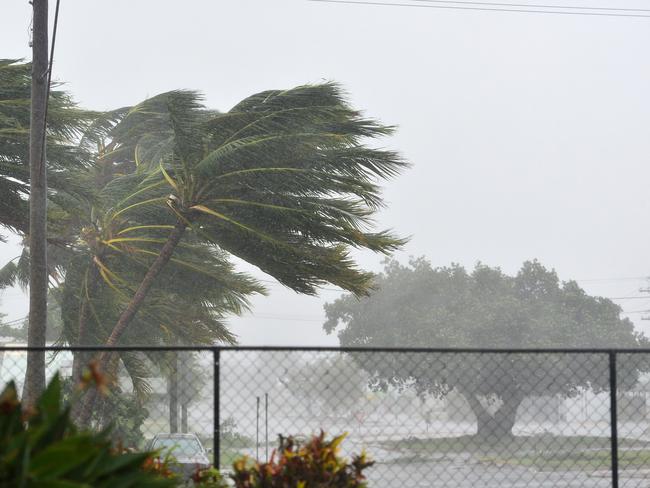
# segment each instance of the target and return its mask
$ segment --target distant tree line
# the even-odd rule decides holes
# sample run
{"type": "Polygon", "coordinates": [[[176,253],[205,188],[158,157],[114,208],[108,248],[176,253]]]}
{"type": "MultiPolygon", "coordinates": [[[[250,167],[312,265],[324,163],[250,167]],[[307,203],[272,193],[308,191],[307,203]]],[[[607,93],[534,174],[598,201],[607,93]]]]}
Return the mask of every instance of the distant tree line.
{"type": "MultiPolygon", "coordinates": [[[[649,344],[647,338],[635,330],[631,320],[621,317],[621,308],[609,299],[589,295],[574,281],[561,282],[555,272],[546,268],[536,261],[525,262],[517,274],[511,276],[496,268],[478,264],[471,273],[458,265],[435,268],[423,257],[404,265],[394,260],[387,262],[383,272],[375,278],[376,291],[367,298],[345,296],[325,306],[327,321],[324,326],[328,333],[337,332],[342,346],[369,347],[502,348],[633,348],[649,344]]],[[[553,395],[572,396],[587,388],[600,391],[609,387],[608,356],[603,354],[440,354],[396,354],[360,355],[359,364],[371,374],[379,386],[411,384],[419,391],[441,397],[454,390],[464,396],[476,418],[478,436],[496,440],[511,435],[518,407],[526,396],[553,395]]],[[[650,370],[647,361],[620,361],[618,379],[620,388],[625,389],[635,385],[641,372],[650,370]]]]}

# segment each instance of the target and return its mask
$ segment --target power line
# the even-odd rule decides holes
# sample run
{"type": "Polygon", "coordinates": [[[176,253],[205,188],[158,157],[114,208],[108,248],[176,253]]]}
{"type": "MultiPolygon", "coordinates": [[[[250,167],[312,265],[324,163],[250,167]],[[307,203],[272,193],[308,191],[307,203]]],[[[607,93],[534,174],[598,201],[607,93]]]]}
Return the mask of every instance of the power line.
{"type": "Polygon", "coordinates": [[[28,318],[28,316],[27,316],[16,319],[10,320],[11,321],[0,322],[0,325],[14,325],[27,320],[28,318]]]}
{"type": "MultiPolygon", "coordinates": [[[[279,282],[275,281],[262,279],[258,279],[257,281],[264,283],[273,285],[277,287],[281,287],[287,289],[289,288],[279,282]]],[[[320,287],[316,287],[320,291],[327,291],[338,292],[342,293],[347,291],[339,288],[320,287]]]]}
{"type": "Polygon", "coordinates": [[[593,11],[635,12],[650,12],[650,9],[626,8],[604,7],[575,6],[539,4],[529,4],[485,2],[479,1],[453,0],[408,0],[415,2],[447,4],[460,4],[484,6],[518,7],[541,9],[551,8],[554,9],[580,10],[593,11]]]}
{"type": "Polygon", "coordinates": [[[650,279],[648,276],[638,276],[634,277],[627,277],[605,278],[581,279],[577,279],[572,281],[581,282],[601,282],[624,281],[628,281],[633,280],[637,281],[650,279]]]}
{"type": "Polygon", "coordinates": [[[325,317],[319,318],[315,316],[310,317],[288,316],[277,315],[261,314],[255,314],[250,316],[238,317],[241,319],[255,319],[274,320],[287,321],[310,322],[318,322],[322,323],[326,320],[325,317]]]}
{"type": "Polygon", "coordinates": [[[650,296],[624,296],[622,297],[605,297],[603,298],[607,298],[610,300],[619,300],[638,299],[642,299],[649,300],[650,298],[650,296]]]}
{"type": "MultiPolygon", "coordinates": [[[[517,8],[510,9],[494,7],[468,7],[448,5],[438,5],[386,2],[355,0],[306,0],[312,2],[355,5],[384,6],[400,7],[423,8],[454,10],[483,11],[494,12],[531,13],[544,14],[567,15],[598,16],[603,17],[622,17],[645,18],[650,18],[650,15],[626,13],[616,13],[592,12],[582,11],[578,12],[572,11],[557,11],[545,10],[523,9],[517,8]]],[[[419,0],[410,0],[414,2],[419,0]]]]}

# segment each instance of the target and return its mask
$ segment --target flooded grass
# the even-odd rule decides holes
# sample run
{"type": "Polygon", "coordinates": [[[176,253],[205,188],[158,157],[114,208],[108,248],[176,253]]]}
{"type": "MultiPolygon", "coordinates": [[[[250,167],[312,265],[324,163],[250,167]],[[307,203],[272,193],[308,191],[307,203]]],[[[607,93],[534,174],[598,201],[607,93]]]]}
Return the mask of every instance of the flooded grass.
{"type": "MultiPolygon", "coordinates": [[[[539,471],[595,471],[609,468],[611,464],[610,450],[611,446],[609,437],[536,435],[538,436],[521,436],[506,438],[493,442],[488,442],[475,436],[465,436],[441,438],[410,438],[394,441],[385,441],[380,443],[382,448],[404,454],[405,458],[411,457],[421,459],[427,455],[431,460],[440,459],[452,459],[456,456],[470,456],[474,462],[483,464],[519,466],[533,468],[539,471]]],[[[621,470],[634,469],[650,466],[650,442],[633,439],[619,439],[619,465],[621,470]]]]}

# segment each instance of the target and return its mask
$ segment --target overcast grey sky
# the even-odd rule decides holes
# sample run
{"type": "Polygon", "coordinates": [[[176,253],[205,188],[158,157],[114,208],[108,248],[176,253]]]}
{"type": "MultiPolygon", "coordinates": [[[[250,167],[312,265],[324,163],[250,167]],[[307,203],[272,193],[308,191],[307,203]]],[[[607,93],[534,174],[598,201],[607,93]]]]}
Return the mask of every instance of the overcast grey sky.
{"type": "MultiPolygon", "coordinates": [[[[208,106],[225,110],[253,92],[333,79],[345,86],[355,106],[386,123],[400,126],[397,134],[383,143],[402,152],[414,167],[386,186],[387,209],[380,214],[379,225],[413,237],[399,257],[405,261],[409,255],[426,255],[435,266],[458,262],[470,267],[478,260],[514,273],[525,259],[537,258],[557,271],[562,279],[578,279],[590,293],[613,297],[636,295],[650,273],[650,228],[646,223],[650,204],[648,156],[650,152],[650,60],[645,52],[650,42],[650,18],[641,19],[462,11],[316,3],[299,0],[166,1],[162,0],[62,0],[54,72],[83,106],[105,110],[136,103],[151,95],[174,88],[195,88],[205,93],[208,106]]],[[[254,316],[231,321],[235,331],[246,344],[337,344],[321,331],[323,302],[339,295],[326,289],[319,298],[301,297],[272,284],[270,297],[255,300],[254,316]]],[[[3,0],[0,10],[0,57],[29,58],[28,33],[30,10],[27,0],[3,0]]],[[[1,295],[1,310],[14,318],[26,314],[26,299],[15,289],[1,295]]],[[[628,7],[648,6],[642,1],[561,0],[565,4],[628,7]]],[[[650,308],[650,300],[619,301],[627,312],[650,308]]],[[[366,268],[380,270],[380,257],[363,254],[359,259],[366,268]]],[[[16,254],[16,245],[0,245],[0,263],[16,254]]],[[[631,314],[638,326],[650,324],[631,314]]]]}

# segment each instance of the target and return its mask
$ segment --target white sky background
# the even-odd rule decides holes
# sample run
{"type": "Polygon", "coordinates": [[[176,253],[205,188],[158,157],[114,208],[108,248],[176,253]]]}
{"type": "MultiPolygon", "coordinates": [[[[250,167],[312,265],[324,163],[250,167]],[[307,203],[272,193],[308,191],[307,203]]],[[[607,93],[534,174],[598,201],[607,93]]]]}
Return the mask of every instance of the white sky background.
{"type": "MultiPolygon", "coordinates": [[[[385,187],[388,207],[379,217],[379,223],[413,239],[398,257],[405,261],[409,255],[426,255],[435,266],[458,262],[471,268],[478,260],[514,273],[525,259],[537,258],[546,266],[555,268],[562,279],[579,279],[589,293],[612,297],[636,295],[644,279],[621,279],[650,275],[649,177],[650,131],[650,57],[650,18],[642,19],[462,11],[312,3],[301,0],[162,1],[158,0],[62,0],[53,78],[63,81],[84,108],[108,109],[136,103],[149,96],[171,89],[188,88],[202,90],[210,107],[225,110],[253,92],[333,79],[343,84],[355,106],[386,123],[400,126],[397,134],[383,143],[402,152],[415,166],[385,187]]],[[[335,291],[324,291],[319,298],[302,297],[272,284],[270,297],[255,299],[253,315],[231,321],[234,330],[244,344],[337,344],[336,338],[322,333],[323,302],[339,296],[335,291]]],[[[0,9],[0,57],[31,58],[27,33],[31,13],[27,0],[3,0],[0,9]]],[[[6,290],[0,297],[0,309],[14,319],[26,315],[26,298],[17,290],[6,290]]],[[[563,4],[645,8],[646,1],[558,0],[563,4]]],[[[650,308],[650,299],[618,301],[627,312],[650,308]]],[[[359,261],[369,269],[380,270],[380,257],[362,254],[359,261]]],[[[0,245],[0,264],[19,252],[16,245],[0,245]]],[[[649,324],[632,315],[639,327],[649,324]]]]}

